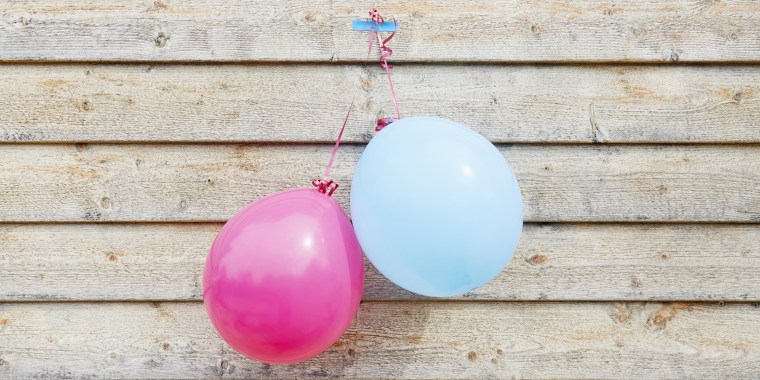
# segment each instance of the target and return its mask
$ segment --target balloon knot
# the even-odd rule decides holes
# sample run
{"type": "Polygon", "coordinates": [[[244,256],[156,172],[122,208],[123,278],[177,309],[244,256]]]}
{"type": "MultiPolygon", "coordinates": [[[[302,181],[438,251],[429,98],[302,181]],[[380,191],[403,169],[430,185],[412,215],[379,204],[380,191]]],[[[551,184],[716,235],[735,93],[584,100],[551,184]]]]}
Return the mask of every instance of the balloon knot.
{"type": "Polygon", "coordinates": [[[375,130],[379,132],[380,131],[388,125],[398,120],[397,118],[389,117],[387,118],[378,119],[377,124],[375,130]]]}
{"type": "Polygon", "coordinates": [[[331,180],[321,179],[315,179],[310,183],[316,187],[318,191],[329,196],[332,196],[339,186],[338,184],[331,180]]]}

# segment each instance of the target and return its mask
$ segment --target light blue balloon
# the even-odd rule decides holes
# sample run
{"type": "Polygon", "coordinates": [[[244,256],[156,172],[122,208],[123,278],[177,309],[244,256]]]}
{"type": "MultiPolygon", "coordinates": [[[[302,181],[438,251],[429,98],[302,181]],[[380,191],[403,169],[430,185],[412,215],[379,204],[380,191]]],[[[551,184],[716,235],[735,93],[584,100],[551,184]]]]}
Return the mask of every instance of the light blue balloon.
{"type": "Polygon", "coordinates": [[[376,268],[391,281],[410,291],[427,296],[442,297],[463,294],[483,285],[497,276],[511,259],[517,247],[522,228],[523,215],[520,190],[514,173],[502,154],[489,141],[469,128],[450,120],[432,117],[409,117],[392,123],[377,134],[363,152],[353,178],[350,205],[354,227],[362,248],[376,268]]]}

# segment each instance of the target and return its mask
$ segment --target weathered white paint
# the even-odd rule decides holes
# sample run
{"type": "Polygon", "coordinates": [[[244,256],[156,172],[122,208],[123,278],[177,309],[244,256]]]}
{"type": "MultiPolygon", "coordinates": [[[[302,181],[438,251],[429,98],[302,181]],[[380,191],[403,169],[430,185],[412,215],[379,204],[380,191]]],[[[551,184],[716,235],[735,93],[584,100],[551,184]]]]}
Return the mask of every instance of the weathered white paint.
{"type": "Polygon", "coordinates": [[[242,357],[223,342],[213,330],[201,303],[21,303],[0,305],[0,359],[0,376],[7,378],[215,378],[288,377],[495,378],[751,378],[760,372],[760,335],[756,333],[760,318],[760,306],[751,304],[649,303],[616,303],[371,302],[362,304],[357,318],[344,336],[328,351],[305,363],[287,366],[262,364],[242,357]]]}
{"type": "MultiPolygon", "coordinates": [[[[698,1],[694,0],[655,1],[623,0],[612,2],[605,0],[541,1],[513,0],[456,0],[447,2],[390,0],[378,5],[386,17],[396,16],[400,23],[400,33],[392,40],[395,61],[484,61],[488,62],[589,61],[597,62],[622,61],[685,62],[708,61],[760,61],[760,4],[753,0],[698,1]]],[[[366,18],[369,5],[366,1],[294,0],[272,2],[268,0],[216,0],[194,1],[164,0],[102,0],[95,3],[75,0],[18,0],[1,4],[0,60],[124,61],[363,61],[366,56],[366,33],[350,30],[351,20],[366,18]]]]}
{"type": "MultiPolygon", "coordinates": [[[[352,96],[356,95],[355,106],[343,140],[347,142],[367,142],[374,134],[375,118],[394,114],[384,71],[375,65],[200,65],[155,64],[121,65],[20,64],[0,66],[0,82],[4,84],[0,97],[0,141],[12,142],[149,141],[198,141],[333,142],[352,96]]],[[[550,66],[516,65],[432,65],[413,64],[400,66],[392,75],[403,115],[434,115],[460,121],[496,142],[760,142],[760,66],[636,66],[622,65],[598,66],[568,65],[550,66]]]]}
{"type": "MultiPolygon", "coordinates": [[[[373,136],[372,120],[390,111],[386,80],[374,61],[363,67],[366,34],[350,31],[348,24],[368,10],[365,2],[233,0],[137,0],[86,2],[71,0],[14,0],[0,5],[0,164],[0,300],[0,338],[0,378],[210,378],[214,377],[577,378],[752,378],[760,372],[758,257],[760,218],[760,43],[760,2],[749,0],[606,1],[458,0],[447,2],[388,0],[380,10],[401,20],[401,32],[392,40],[393,62],[403,62],[394,73],[404,115],[433,114],[465,122],[496,143],[530,143],[498,146],[512,163],[523,188],[527,220],[564,223],[528,224],[516,257],[499,279],[455,302],[418,299],[388,283],[368,263],[366,296],[357,321],[332,349],[310,362],[291,366],[268,366],[238,356],[216,336],[199,302],[111,302],[150,300],[198,300],[204,252],[223,221],[248,202],[287,187],[304,186],[322,171],[331,147],[299,143],[331,143],[351,95],[359,94],[346,141],[365,143],[373,136]],[[721,300],[713,303],[515,302],[509,300],[624,300],[721,300]],[[714,62],[709,65],[631,65],[626,62],[676,62],[714,62]],[[229,142],[278,142],[271,145],[233,145],[229,142]],[[663,143],[720,143],[724,145],[663,145],[663,143]]],[[[334,177],[343,185],[335,197],[346,207],[350,176],[363,146],[347,145],[340,152],[334,177]]]]}
{"type": "MultiPolygon", "coordinates": [[[[12,221],[224,221],[249,202],[268,194],[294,187],[308,187],[312,179],[321,175],[331,150],[330,145],[200,145],[196,144],[104,145],[99,144],[27,145],[0,145],[0,220],[12,221]]],[[[685,221],[756,222],[760,217],[760,146],[656,146],[546,145],[500,146],[513,166],[522,190],[525,219],[529,221],[685,221]]],[[[347,209],[351,175],[364,146],[343,145],[331,175],[343,186],[334,196],[347,209]]]]}
{"type": "MultiPolygon", "coordinates": [[[[685,300],[760,301],[760,224],[727,225],[705,224],[526,224],[517,253],[502,275],[485,286],[456,299],[477,300],[685,300]]],[[[222,224],[160,223],[152,224],[0,224],[0,275],[5,285],[0,288],[0,300],[12,301],[91,300],[105,301],[126,300],[200,300],[202,295],[202,274],[208,249],[222,224]]],[[[422,298],[390,283],[367,260],[364,300],[393,300],[422,298]]]]}

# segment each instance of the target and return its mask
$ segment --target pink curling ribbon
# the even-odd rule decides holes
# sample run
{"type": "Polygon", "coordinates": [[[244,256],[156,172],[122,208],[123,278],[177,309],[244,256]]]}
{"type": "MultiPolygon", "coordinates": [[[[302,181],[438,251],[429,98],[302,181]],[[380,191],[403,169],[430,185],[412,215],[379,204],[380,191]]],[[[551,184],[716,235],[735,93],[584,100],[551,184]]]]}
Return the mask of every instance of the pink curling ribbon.
{"type": "MultiPolygon", "coordinates": [[[[388,63],[387,60],[392,54],[392,50],[386,45],[394,36],[396,32],[392,32],[386,39],[382,39],[379,29],[381,24],[385,22],[384,18],[379,13],[374,7],[369,13],[371,21],[375,23],[376,28],[370,30],[369,45],[367,58],[368,60],[372,50],[371,49],[376,35],[379,46],[380,53],[380,66],[385,68],[396,113],[396,117],[390,117],[382,118],[377,121],[376,131],[380,131],[389,124],[400,119],[400,115],[398,103],[391,75],[391,70],[393,66],[388,63]]],[[[395,17],[394,19],[394,25],[396,22],[395,17]]]]}
{"type": "Polygon", "coordinates": [[[339,145],[354,103],[354,99],[352,99],[346,116],[337,138],[324,175],[322,179],[315,179],[311,181],[312,185],[316,187],[318,191],[329,196],[332,196],[334,192],[338,189],[339,185],[333,181],[328,179],[333,163],[338,151],[339,145]]]}

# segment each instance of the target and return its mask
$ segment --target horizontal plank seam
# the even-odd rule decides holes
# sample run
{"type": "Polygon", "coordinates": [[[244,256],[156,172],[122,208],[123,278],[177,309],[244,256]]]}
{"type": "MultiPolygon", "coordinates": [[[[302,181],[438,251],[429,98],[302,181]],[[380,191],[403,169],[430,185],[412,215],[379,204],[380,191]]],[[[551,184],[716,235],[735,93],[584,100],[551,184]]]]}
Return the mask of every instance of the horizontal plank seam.
{"type": "MultiPolygon", "coordinates": [[[[600,225],[607,226],[634,227],[639,226],[643,227],[662,226],[689,225],[697,225],[705,227],[711,226],[730,227],[730,226],[743,227],[749,225],[760,224],[760,222],[748,221],[747,222],[741,221],[668,221],[595,221],[525,221],[523,225],[540,226],[575,226],[579,225],[584,226],[596,226],[600,225]]],[[[114,226],[155,225],[177,226],[182,225],[187,226],[209,224],[221,224],[226,223],[226,220],[146,220],[107,220],[101,221],[83,220],[61,221],[8,221],[0,220],[0,226],[5,225],[33,225],[37,226],[54,225],[106,225],[114,226]]]]}
{"type": "MultiPolygon", "coordinates": [[[[589,65],[597,66],[606,65],[639,65],[662,66],[719,65],[723,66],[730,65],[760,65],[760,60],[735,60],[729,59],[681,60],[677,61],[665,60],[565,60],[470,60],[463,59],[457,60],[392,59],[392,64],[445,65],[465,64],[470,65],[547,65],[566,66],[589,65]]],[[[312,65],[316,64],[327,65],[365,65],[367,61],[359,59],[331,60],[327,59],[313,60],[56,60],[52,59],[30,60],[0,60],[0,65],[7,64],[133,64],[137,65],[170,64],[181,64],[186,65],[191,64],[238,65],[312,65]]]]}
{"type": "MultiPolygon", "coordinates": [[[[0,141],[0,146],[65,146],[73,146],[79,144],[128,146],[132,145],[149,146],[166,146],[170,145],[181,146],[222,146],[237,145],[269,147],[295,146],[312,147],[318,146],[331,147],[335,144],[335,140],[321,141],[260,141],[242,141],[238,140],[224,141],[170,141],[156,140],[136,141],[130,140],[126,141],[122,140],[111,141],[107,140],[83,140],[61,141],[47,141],[0,141]]],[[[649,146],[662,148],[667,146],[680,147],[715,147],[722,148],[739,147],[743,148],[754,147],[760,148],[760,141],[727,141],[723,140],[714,142],[658,142],[654,141],[636,142],[589,142],[491,142],[495,146],[504,148],[513,147],[533,147],[548,146],[577,147],[582,148],[608,146],[622,147],[629,146],[639,148],[649,146]]],[[[368,142],[341,141],[341,147],[353,146],[357,147],[366,146],[368,142]]]]}
{"type": "MultiPolygon", "coordinates": [[[[494,303],[509,304],[565,304],[569,303],[588,304],[625,303],[688,303],[696,305],[716,306],[749,305],[760,309],[760,299],[734,300],[675,299],[662,300],[640,299],[607,299],[591,300],[587,299],[577,300],[570,299],[556,300],[504,300],[482,299],[473,300],[459,299],[418,298],[416,299],[385,299],[361,300],[361,304],[400,303],[438,303],[457,304],[494,303]]],[[[127,299],[105,300],[83,300],[68,299],[64,300],[0,300],[0,304],[35,304],[39,305],[48,304],[105,304],[109,303],[116,304],[128,303],[135,304],[178,303],[203,304],[203,300],[183,299],[127,299]]]]}
{"type": "MultiPolygon", "coordinates": [[[[111,145],[145,145],[149,146],[160,145],[241,145],[282,146],[309,146],[330,145],[334,144],[334,140],[154,140],[78,140],[51,140],[29,141],[20,140],[14,141],[0,140],[0,146],[27,145],[71,145],[83,143],[88,144],[111,145]]],[[[612,141],[597,141],[590,140],[564,141],[522,141],[516,142],[503,141],[491,142],[495,145],[500,146],[580,146],[584,147],[593,146],[633,146],[637,147],[646,146],[687,146],[702,147],[727,146],[760,147],[760,141],[730,140],[709,140],[696,142],[690,141],[622,141],[618,142],[612,141]]],[[[342,141],[341,145],[352,145],[363,146],[369,142],[349,141],[342,141]]]]}
{"type": "MultiPolygon", "coordinates": [[[[589,225],[662,225],[732,225],[743,226],[760,224],[760,220],[749,220],[743,221],[729,220],[725,221],[715,220],[655,220],[650,222],[646,221],[602,220],[595,221],[581,220],[525,220],[524,224],[566,224],[570,225],[574,224],[589,225]]],[[[102,221],[82,220],[29,221],[21,220],[0,220],[0,225],[18,224],[27,225],[53,225],[70,224],[85,225],[89,224],[93,225],[118,224],[130,225],[141,224],[176,224],[174,225],[186,224],[226,223],[226,219],[194,219],[190,220],[184,219],[147,220],[106,220],[102,221]]],[[[306,184],[302,188],[310,188],[306,184]]]]}

